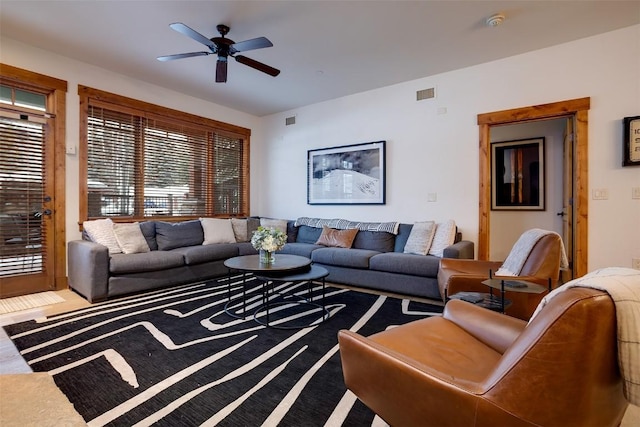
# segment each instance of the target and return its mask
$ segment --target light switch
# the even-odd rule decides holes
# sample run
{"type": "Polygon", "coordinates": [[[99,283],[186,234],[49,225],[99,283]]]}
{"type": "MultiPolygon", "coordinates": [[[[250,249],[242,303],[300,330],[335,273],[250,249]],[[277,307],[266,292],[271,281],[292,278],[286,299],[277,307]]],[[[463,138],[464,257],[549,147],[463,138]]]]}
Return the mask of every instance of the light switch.
{"type": "Polygon", "coordinates": [[[66,154],[73,155],[77,154],[76,153],[76,146],[74,145],[70,145],[66,147],[66,154]]]}
{"type": "Polygon", "coordinates": [[[633,188],[632,189],[632,199],[640,199],[640,187],[635,187],[633,188]]]}
{"type": "Polygon", "coordinates": [[[608,189],[601,188],[599,189],[593,189],[592,192],[592,196],[593,200],[607,200],[608,198],[608,189]]]}
{"type": "Polygon", "coordinates": [[[437,200],[437,193],[428,193],[427,196],[427,202],[436,202],[437,200]]]}

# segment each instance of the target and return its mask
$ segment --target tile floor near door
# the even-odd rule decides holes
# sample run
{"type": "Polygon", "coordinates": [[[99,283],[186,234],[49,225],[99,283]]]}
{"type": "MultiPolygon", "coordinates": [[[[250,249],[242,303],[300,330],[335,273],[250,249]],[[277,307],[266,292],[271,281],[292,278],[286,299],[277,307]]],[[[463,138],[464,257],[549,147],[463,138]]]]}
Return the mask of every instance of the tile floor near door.
{"type": "MultiPolygon", "coordinates": [[[[0,327],[5,325],[17,323],[46,316],[49,316],[87,307],[92,305],[81,297],[72,291],[68,290],[57,291],[57,294],[64,298],[65,302],[37,308],[0,315],[0,327]]],[[[0,374],[30,373],[31,369],[20,355],[10,339],[2,328],[0,328],[0,374]]],[[[640,426],[640,407],[630,405],[621,424],[621,427],[633,427],[640,426]]],[[[38,424],[20,422],[19,415],[10,411],[3,411],[0,415],[0,426],[11,425],[24,427],[38,424]]],[[[6,391],[0,390],[0,395],[6,391]]]]}

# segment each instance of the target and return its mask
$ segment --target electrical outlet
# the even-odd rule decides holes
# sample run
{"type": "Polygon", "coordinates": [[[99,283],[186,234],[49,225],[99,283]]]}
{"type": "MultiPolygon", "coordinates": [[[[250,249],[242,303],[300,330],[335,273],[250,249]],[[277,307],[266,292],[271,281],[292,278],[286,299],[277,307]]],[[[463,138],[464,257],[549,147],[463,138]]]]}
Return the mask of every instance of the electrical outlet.
{"type": "Polygon", "coordinates": [[[437,200],[437,193],[428,193],[427,196],[427,202],[436,202],[437,200]]]}
{"type": "Polygon", "coordinates": [[[633,258],[632,261],[632,268],[639,270],[640,270],[640,258],[633,258]]]}

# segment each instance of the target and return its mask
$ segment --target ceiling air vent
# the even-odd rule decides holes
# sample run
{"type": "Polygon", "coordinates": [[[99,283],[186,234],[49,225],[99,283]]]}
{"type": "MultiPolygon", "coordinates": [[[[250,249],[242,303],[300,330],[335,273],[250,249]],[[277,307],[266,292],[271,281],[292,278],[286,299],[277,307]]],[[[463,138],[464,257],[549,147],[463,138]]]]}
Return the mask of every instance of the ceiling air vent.
{"type": "Polygon", "coordinates": [[[429,89],[420,90],[416,92],[417,97],[417,101],[435,98],[435,88],[427,88],[429,89]]]}
{"type": "Polygon", "coordinates": [[[293,125],[296,123],[296,116],[290,116],[292,117],[287,117],[285,120],[285,124],[286,126],[293,125]]]}

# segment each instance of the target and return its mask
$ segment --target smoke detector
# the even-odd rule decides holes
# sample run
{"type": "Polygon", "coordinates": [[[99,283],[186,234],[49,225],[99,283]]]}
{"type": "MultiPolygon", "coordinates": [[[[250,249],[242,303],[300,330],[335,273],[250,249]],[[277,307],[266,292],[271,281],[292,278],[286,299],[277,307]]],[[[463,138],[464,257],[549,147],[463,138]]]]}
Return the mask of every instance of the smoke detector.
{"type": "Polygon", "coordinates": [[[491,27],[496,27],[503,23],[505,19],[505,15],[501,14],[498,13],[493,15],[486,19],[486,24],[491,27]]]}

